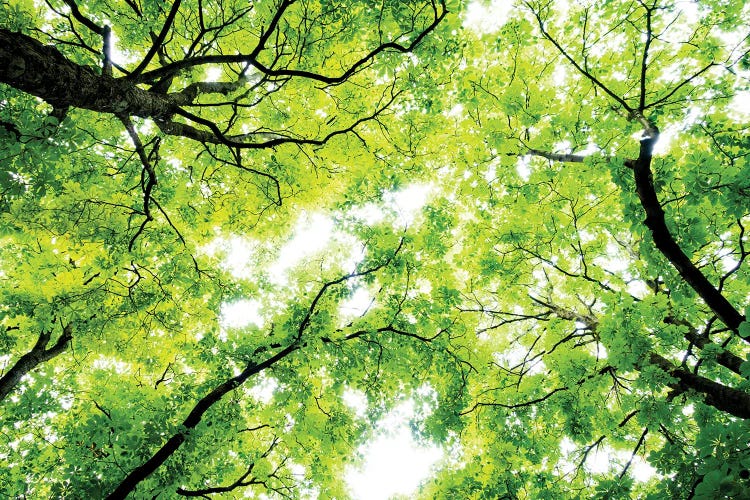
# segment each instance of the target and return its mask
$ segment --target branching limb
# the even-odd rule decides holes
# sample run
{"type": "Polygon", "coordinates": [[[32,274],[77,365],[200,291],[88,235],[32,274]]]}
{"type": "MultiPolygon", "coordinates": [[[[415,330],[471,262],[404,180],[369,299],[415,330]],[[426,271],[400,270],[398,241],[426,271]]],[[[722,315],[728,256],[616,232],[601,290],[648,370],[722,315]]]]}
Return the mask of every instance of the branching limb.
{"type": "MultiPolygon", "coordinates": [[[[203,497],[207,498],[208,495],[222,493],[227,493],[243,487],[254,485],[265,485],[265,481],[259,479],[251,476],[255,463],[253,462],[248,467],[246,471],[236,480],[232,483],[226,486],[213,487],[196,490],[190,490],[182,488],[178,488],[175,492],[179,495],[187,497],[203,497]]],[[[278,437],[275,436],[269,448],[258,458],[262,459],[266,458],[280,441],[278,437]]]]}
{"type": "Polygon", "coordinates": [[[16,362],[0,379],[0,401],[3,401],[19,383],[22,377],[34,370],[39,365],[59,355],[67,349],[72,339],[72,324],[69,323],[63,326],[63,331],[54,344],[48,348],[52,333],[48,331],[41,332],[33,348],[28,352],[20,357],[16,362]]]}
{"type": "Polygon", "coordinates": [[[578,72],[607,94],[625,110],[630,113],[635,111],[625,100],[616,94],[606,85],[602,82],[588,70],[581,66],[562,46],[547,30],[545,26],[545,22],[539,9],[536,8],[527,1],[524,0],[524,5],[531,11],[544,38],[551,42],[562,56],[570,63],[571,63],[578,72]]]}
{"type": "Polygon", "coordinates": [[[145,219],[131,239],[128,248],[131,252],[135,242],[138,237],[143,231],[148,222],[153,220],[150,205],[152,198],[152,192],[154,187],[157,183],[157,178],[149,154],[147,154],[138,134],[130,118],[126,115],[121,115],[119,118],[124,125],[134,144],[138,156],[143,166],[146,175],[142,177],[141,185],[143,192],[143,212],[145,219]]]}
{"type": "Polygon", "coordinates": [[[186,124],[169,120],[156,120],[157,127],[165,134],[184,137],[208,144],[221,144],[232,148],[243,149],[267,149],[286,144],[321,146],[325,144],[335,137],[353,132],[363,123],[377,119],[399,96],[402,92],[391,89],[391,93],[380,104],[374,112],[367,116],[358,119],[346,127],[332,131],[323,137],[318,139],[287,136],[268,132],[260,132],[231,136],[226,136],[213,121],[205,119],[179,108],[175,109],[175,113],[208,128],[210,130],[202,130],[186,124]],[[260,139],[260,141],[248,141],[251,139],[260,139]]]}
{"type": "Polygon", "coordinates": [[[638,159],[626,161],[626,166],[632,168],[634,172],[636,191],[646,214],[645,224],[651,232],[655,246],[669,261],[675,268],[683,279],[693,288],[725,325],[737,334],[739,326],[745,319],[729,302],[721,293],[692,262],[677,243],[666,225],[665,214],[656,194],[651,167],[653,147],[658,139],[658,130],[653,124],[649,124],[645,130],[646,136],[641,139],[640,151],[638,159]]]}
{"type": "Polygon", "coordinates": [[[136,81],[143,71],[148,65],[161,47],[167,35],[171,28],[181,3],[181,0],[174,0],[173,4],[158,36],[157,36],[147,54],[141,62],[126,78],[136,81]]]}
{"type": "Polygon", "coordinates": [[[85,26],[93,32],[101,36],[103,41],[102,50],[102,73],[111,77],[112,73],[111,48],[111,27],[107,25],[99,26],[80,12],[78,6],[74,0],[63,0],[66,5],[70,8],[72,17],[85,26]]]}
{"type": "Polygon", "coordinates": [[[559,392],[568,390],[568,387],[560,387],[554,389],[543,396],[520,403],[512,404],[493,402],[476,402],[470,409],[460,412],[459,415],[465,415],[474,412],[477,408],[488,406],[505,408],[506,409],[517,409],[525,407],[532,406],[547,400],[559,392]]]}
{"type": "Polygon", "coordinates": [[[260,62],[257,57],[264,48],[267,41],[273,32],[270,28],[278,23],[285,10],[294,2],[285,0],[281,4],[272,21],[269,29],[265,30],[254,50],[247,54],[198,56],[181,60],[148,72],[142,73],[137,77],[130,79],[134,82],[141,83],[155,81],[188,68],[210,64],[248,64],[269,77],[297,77],[316,81],[330,85],[342,83],[350,78],[372,62],[380,54],[390,51],[404,53],[408,53],[412,51],[434,30],[448,13],[444,0],[432,0],[431,5],[433,12],[432,21],[409,43],[405,45],[394,41],[383,43],[350,65],[343,71],[337,75],[326,75],[306,70],[284,68],[280,69],[275,69],[260,62]]]}
{"type": "Polygon", "coordinates": [[[647,74],[649,50],[653,40],[652,19],[654,8],[646,6],[643,2],[639,2],[646,10],[646,26],[644,46],[641,60],[640,83],[640,95],[638,111],[642,113],[646,107],[646,96],[647,74]]]}
{"type": "Polygon", "coordinates": [[[576,467],[576,471],[581,470],[585,463],[587,459],[590,452],[597,449],[606,438],[606,435],[602,435],[595,441],[591,445],[586,445],[580,453],[580,457],[578,463],[576,467]]]}
{"type": "Polygon", "coordinates": [[[651,353],[649,359],[651,364],[657,366],[678,381],[669,385],[679,393],[689,390],[693,390],[703,396],[705,403],[721,411],[742,419],[750,419],[750,393],[724,385],[676,366],[665,358],[655,353],[651,353]]]}
{"type": "MultiPolygon", "coordinates": [[[[640,151],[637,159],[627,161],[625,165],[633,169],[637,194],[646,213],[645,225],[650,229],[656,247],[670,262],[677,270],[681,276],[699,295],[720,319],[737,334],[739,326],[745,319],[691,261],[673,238],[666,224],[663,210],[655,191],[651,166],[653,148],[659,138],[659,131],[656,125],[643,114],[642,110],[656,106],[668,99],[683,86],[711,67],[711,63],[673,89],[669,94],[650,104],[645,103],[646,88],[642,88],[641,103],[638,109],[634,109],[576,61],[546,29],[540,10],[525,1],[524,3],[532,12],[542,33],[575,68],[581,74],[601,89],[642,125],[644,132],[640,142],[640,151]]],[[[642,65],[647,65],[649,40],[642,57],[642,65]]],[[[645,86],[646,70],[642,66],[641,75],[641,83],[645,86]]],[[[650,30],[650,9],[647,21],[647,29],[650,30]]]]}
{"type": "Polygon", "coordinates": [[[107,498],[112,499],[123,499],[176,452],[186,439],[188,433],[200,423],[204,414],[214,405],[220,401],[226,394],[239,387],[252,376],[257,374],[269,368],[303,347],[302,337],[310,325],[318,304],[328,290],[335,286],[354,278],[368,275],[376,272],[389,264],[401,249],[403,244],[403,239],[392,255],[380,263],[361,271],[355,271],[323,284],[313,299],[298,327],[297,333],[289,343],[274,354],[259,362],[251,359],[239,374],[222,382],[197,402],[182,423],[179,430],[169,438],[150,458],[130,472],[107,498]]]}

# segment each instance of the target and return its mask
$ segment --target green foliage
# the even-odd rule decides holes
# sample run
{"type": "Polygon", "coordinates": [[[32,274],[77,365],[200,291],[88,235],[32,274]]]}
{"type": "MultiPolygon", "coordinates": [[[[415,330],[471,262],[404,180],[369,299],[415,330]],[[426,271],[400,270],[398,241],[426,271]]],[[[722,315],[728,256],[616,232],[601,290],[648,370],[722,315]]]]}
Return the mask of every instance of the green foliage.
{"type": "Polygon", "coordinates": [[[443,447],[445,459],[418,489],[422,498],[742,498],[750,496],[750,333],[747,274],[750,176],[747,112],[737,108],[747,95],[749,11],[741,1],[706,1],[699,5],[634,2],[517,2],[489,33],[474,29],[467,13],[497,7],[502,2],[330,1],[72,2],[1,2],[2,35],[19,43],[0,47],[2,62],[22,54],[21,31],[42,43],[33,50],[91,70],[110,101],[115,81],[129,87],[118,99],[132,106],[114,114],[97,100],[83,103],[41,79],[24,88],[0,72],[0,243],[0,490],[14,498],[102,498],[129,484],[133,499],[190,495],[347,498],[346,471],[365,462],[359,450],[393,408],[410,399],[418,409],[409,424],[416,439],[443,447]],[[169,104],[164,113],[131,111],[144,102],[169,104]],[[366,408],[353,408],[346,400],[353,392],[366,399],[366,408]],[[102,53],[109,25],[115,50],[102,53]],[[649,148],[657,127],[662,132],[652,156],[649,148]]]}

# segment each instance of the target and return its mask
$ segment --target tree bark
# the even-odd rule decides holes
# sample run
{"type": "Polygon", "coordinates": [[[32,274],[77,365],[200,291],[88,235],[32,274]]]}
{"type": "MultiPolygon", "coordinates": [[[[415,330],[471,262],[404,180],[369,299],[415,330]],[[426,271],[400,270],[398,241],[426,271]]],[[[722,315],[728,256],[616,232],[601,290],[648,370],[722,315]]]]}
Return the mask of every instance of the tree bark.
{"type": "Polygon", "coordinates": [[[643,132],[647,135],[641,139],[639,158],[625,162],[634,172],[636,190],[643,208],[646,214],[645,224],[652,233],[652,238],[657,249],[665,256],[678,272],[685,282],[691,286],[724,324],[737,334],[740,325],[745,319],[713,285],[692,262],[679,246],[671,234],[666,224],[664,212],[659,201],[654,187],[651,166],[653,148],[659,137],[659,132],[655,127],[650,126],[643,132]]]}
{"type": "Polygon", "coordinates": [[[4,400],[18,384],[22,377],[34,370],[37,366],[55,357],[63,352],[68,346],[72,338],[72,325],[68,324],[63,328],[63,332],[56,342],[51,348],[47,349],[51,336],[50,332],[41,332],[34,347],[27,353],[20,357],[10,370],[0,379],[0,401],[4,400]]]}
{"type": "Polygon", "coordinates": [[[703,395],[705,403],[721,411],[742,419],[750,419],[750,394],[740,390],[729,387],[676,366],[665,358],[653,352],[650,356],[650,363],[657,366],[679,381],[671,387],[680,391],[692,390],[703,395]]]}
{"type": "Polygon", "coordinates": [[[0,83],[4,83],[31,95],[41,98],[56,108],[75,107],[99,112],[159,119],[167,119],[174,113],[175,105],[168,96],[145,90],[126,80],[99,74],[90,68],[71,61],[53,46],[45,45],[31,37],[21,33],[0,29],[0,83]]]}

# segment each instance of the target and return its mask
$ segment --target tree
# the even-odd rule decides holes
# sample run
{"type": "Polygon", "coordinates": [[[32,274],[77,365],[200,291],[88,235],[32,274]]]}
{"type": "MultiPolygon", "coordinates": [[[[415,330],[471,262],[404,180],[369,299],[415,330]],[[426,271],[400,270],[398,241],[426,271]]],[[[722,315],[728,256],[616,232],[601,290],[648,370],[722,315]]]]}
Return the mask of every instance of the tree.
{"type": "Polygon", "coordinates": [[[420,491],[425,498],[742,497],[750,495],[747,237],[749,173],[746,115],[736,110],[749,89],[750,13],[741,2],[519,2],[492,32],[478,33],[464,23],[464,12],[483,3],[274,1],[268,2],[49,2],[40,14],[31,3],[5,3],[0,49],[2,172],[2,302],[6,369],[1,377],[4,489],[15,495],[50,497],[164,497],[260,494],[281,497],[347,497],[343,473],[379,417],[404,398],[421,398],[429,413],[411,423],[417,437],[450,447],[449,462],[420,491]],[[332,242],[287,272],[277,270],[302,214],[317,210],[336,222],[332,242]],[[429,188],[430,196],[413,220],[403,219],[389,199],[413,182],[429,188]],[[250,299],[258,320],[238,329],[221,319],[229,304],[250,299]],[[345,401],[348,390],[366,395],[369,415],[359,419],[345,401]],[[355,314],[345,312],[358,293],[369,299],[355,314]],[[632,473],[643,462],[652,467],[648,479],[632,473]],[[243,269],[230,257],[242,247],[243,269]]]}
{"type": "MultiPolygon", "coordinates": [[[[4,26],[0,31],[3,144],[3,343],[9,353],[0,386],[3,399],[4,471],[2,489],[15,495],[125,498],[127,494],[200,496],[250,487],[288,497],[310,488],[337,493],[343,486],[338,470],[348,442],[361,432],[340,398],[344,389],[361,385],[380,402],[394,397],[402,387],[394,377],[357,370],[387,353],[413,349],[420,358],[427,349],[439,358],[446,349],[407,329],[406,310],[396,300],[342,324],[338,306],[357,287],[372,285],[375,279],[392,282],[391,293],[406,293],[411,285],[391,269],[408,265],[403,237],[386,221],[380,229],[351,227],[352,237],[371,238],[354,267],[341,261],[348,245],[300,271],[283,287],[267,268],[302,208],[323,210],[355,184],[364,195],[378,194],[392,174],[371,175],[376,161],[387,163],[403,141],[400,132],[387,130],[394,115],[407,113],[402,95],[417,68],[404,55],[420,48],[447,14],[443,2],[342,3],[296,1],[246,2],[65,2],[48,2],[40,13],[32,2],[3,3],[4,26]],[[228,331],[219,322],[223,305],[248,295],[264,303],[266,325],[228,331]],[[257,267],[249,278],[239,280],[228,271],[223,246],[238,236],[269,243],[252,257],[257,267]],[[246,381],[261,375],[284,388],[284,399],[263,405],[246,381]]],[[[383,371],[395,361],[382,360],[383,371]]]]}
{"type": "Polygon", "coordinates": [[[467,443],[463,469],[438,477],[431,491],[454,497],[555,498],[571,496],[681,498],[746,497],[750,492],[747,445],[749,408],[748,377],[747,268],[747,116],[733,110],[748,95],[747,49],[746,10],[740,3],[694,6],[665,2],[578,2],[559,13],[560,3],[523,1],[497,33],[487,34],[478,42],[495,49],[481,52],[469,44],[464,50],[465,75],[454,87],[452,130],[468,144],[454,164],[449,191],[466,223],[455,227],[453,266],[466,271],[460,310],[477,318],[478,345],[484,350],[483,373],[473,379],[471,403],[461,413],[472,421],[461,442],[467,443]],[[640,456],[654,469],[650,481],[634,483],[631,471],[640,456]]]}

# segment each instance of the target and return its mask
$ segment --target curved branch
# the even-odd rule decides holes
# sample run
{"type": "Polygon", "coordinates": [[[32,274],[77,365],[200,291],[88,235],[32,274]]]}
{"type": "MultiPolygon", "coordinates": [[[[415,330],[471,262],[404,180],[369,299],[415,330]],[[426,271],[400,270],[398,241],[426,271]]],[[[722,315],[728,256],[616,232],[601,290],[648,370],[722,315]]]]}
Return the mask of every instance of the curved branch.
{"type": "Polygon", "coordinates": [[[39,365],[57,356],[66,350],[72,339],[72,324],[69,323],[63,327],[63,332],[53,346],[47,349],[51,336],[51,332],[41,332],[33,348],[18,359],[11,369],[0,378],[0,401],[4,400],[17,385],[20,381],[22,377],[34,370],[39,365]]]}
{"type": "Polygon", "coordinates": [[[156,54],[163,43],[174,21],[176,15],[181,3],[181,0],[174,0],[174,2],[162,28],[159,34],[154,41],[149,51],[141,62],[132,73],[131,73],[125,78],[132,80],[137,80],[138,77],[151,61],[156,54]]]}
{"type": "Polygon", "coordinates": [[[646,215],[644,223],[651,232],[654,243],[657,248],[668,260],[683,278],[698,294],[725,325],[738,334],[739,326],[745,319],[692,262],[676,242],[666,225],[665,214],[659,201],[654,187],[651,166],[653,148],[659,137],[657,127],[650,125],[641,141],[639,156],[636,160],[628,160],[625,165],[632,168],[634,172],[636,191],[646,215]]]}

